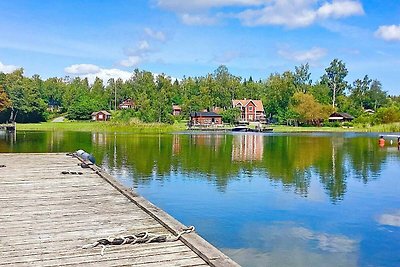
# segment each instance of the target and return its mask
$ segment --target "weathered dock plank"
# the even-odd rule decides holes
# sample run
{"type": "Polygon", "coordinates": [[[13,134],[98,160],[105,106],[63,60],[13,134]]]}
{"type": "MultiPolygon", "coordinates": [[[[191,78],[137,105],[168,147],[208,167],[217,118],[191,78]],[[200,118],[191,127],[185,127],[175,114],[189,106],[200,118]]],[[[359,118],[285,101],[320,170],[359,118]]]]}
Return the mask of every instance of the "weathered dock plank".
{"type": "Polygon", "coordinates": [[[102,238],[114,237],[147,231],[156,234],[176,234],[186,227],[146,200],[121,185],[112,177],[96,166],[85,168],[79,167],[80,160],[61,154],[0,154],[0,206],[0,266],[201,266],[239,266],[195,233],[183,235],[179,240],[172,242],[114,246],[108,246],[103,257],[100,252],[102,248],[82,249],[83,245],[89,244],[102,238]],[[62,174],[62,171],[77,172],[77,174],[62,174]]]}

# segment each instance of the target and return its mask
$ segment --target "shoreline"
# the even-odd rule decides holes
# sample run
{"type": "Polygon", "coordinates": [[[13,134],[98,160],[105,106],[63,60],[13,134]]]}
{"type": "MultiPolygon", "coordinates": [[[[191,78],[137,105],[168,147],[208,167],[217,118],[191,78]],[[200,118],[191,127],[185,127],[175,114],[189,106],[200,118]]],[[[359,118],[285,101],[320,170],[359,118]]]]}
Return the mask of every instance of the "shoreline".
{"type": "MultiPolygon", "coordinates": [[[[109,122],[45,122],[43,123],[18,124],[18,130],[31,131],[67,131],[100,132],[116,132],[139,133],[170,133],[188,131],[185,123],[176,123],[171,125],[158,123],[148,123],[132,124],[109,122]]],[[[332,132],[336,133],[345,132],[366,133],[370,132],[383,133],[387,133],[400,132],[400,123],[394,123],[396,124],[379,125],[366,128],[356,126],[352,128],[330,127],[300,127],[276,125],[268,126],[273,129],[273,133],[284,133],[307,132],[325,132],[327,133],[332,132]]]]}

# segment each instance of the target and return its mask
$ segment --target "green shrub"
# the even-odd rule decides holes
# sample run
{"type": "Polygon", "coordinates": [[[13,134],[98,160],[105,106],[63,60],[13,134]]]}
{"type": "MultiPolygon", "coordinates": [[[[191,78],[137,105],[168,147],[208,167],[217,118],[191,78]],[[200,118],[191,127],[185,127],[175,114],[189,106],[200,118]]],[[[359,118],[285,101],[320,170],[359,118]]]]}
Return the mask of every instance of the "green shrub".
{"type": "Polygon", "coordinates": [[[396,106],[389,106],[391,107],[379,108],[377,111],[374,117],[375,118],[375,122],[380,123],[386,124],[389,123],[400,122],[400,108],[396,106]]]}

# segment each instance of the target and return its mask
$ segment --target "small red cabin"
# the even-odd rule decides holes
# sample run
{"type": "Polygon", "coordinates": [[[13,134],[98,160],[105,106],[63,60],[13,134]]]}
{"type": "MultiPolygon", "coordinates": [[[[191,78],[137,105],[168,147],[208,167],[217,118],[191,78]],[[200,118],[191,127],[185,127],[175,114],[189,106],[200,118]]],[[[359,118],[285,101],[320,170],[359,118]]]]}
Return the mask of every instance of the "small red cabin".
{"type": "Polygon", "coordinates": [[[214,112],[194,112],[190,113],[190,124],[193,125],[222,125],[222,115],[220,115],[214,112]]]}
{"type": "Polygon", "coordinates": [[[93,122],[94,121],[107,121],[111,118],[111,114],[109,112],[102,110],[103,111],[94,112],[91,114],[93,122]]]}

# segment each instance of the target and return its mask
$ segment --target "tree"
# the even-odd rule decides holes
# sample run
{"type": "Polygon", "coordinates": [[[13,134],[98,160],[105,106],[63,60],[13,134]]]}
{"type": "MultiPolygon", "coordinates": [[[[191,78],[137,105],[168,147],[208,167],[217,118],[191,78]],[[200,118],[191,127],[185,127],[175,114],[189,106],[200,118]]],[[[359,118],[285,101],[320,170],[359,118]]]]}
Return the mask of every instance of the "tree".
{"type": "Polygon", "coordinates": [[[347,87],[348,85],[346,80],[345,82],[345,77],[347,76],[348,72],[345,65],[341,60],[335,59],[331,62],[329,67],[325,69],[326,73],[322,76],[322,82],[326,84],[330,88],[331,92],[332,102],[332,107],[335,108],[336,106],[336,97],[344,93],[344,91],[347,87]]]}
{"type": "Polygon", "coordinates": [[[290,100],[293,95],[295,91],[293,73],[288,71],[282,74],[274,74],[269,77],[266,83],[265,93],[262,98],[265,108],[267,114],[271,114],[275,118],[281,123],[286,122],[287,119],[291,119],[290,109],[289,108],[290,100]]]}
{"type": "Polygon", "coordinates": [[[292,108],[298,115],[299,120],[305,122],[315,125],[320,123],[323,119],[327,119],[332,112],[332,108],[328,108],[327,105],[322,105],[316,101],[313,95],[305,93],[297,92],[293,95],[292,102],[292,108]]]}
{"type": "Polygon", "coordinates": [[[307,93],[312,83],[311,77],[311,73],[309,71],[309,65],[308,63],[306,64],[301,64],[300,66],[296,66],[295,68],[294,79],[294,83],[297,91],[305,93],[307,93]]]}
{"type": "Polygon", "coordinates": [[[228,123],[233,124],[239,120],[241,113],[240,109],[236,108],[232,108],[225,110],[221,113],[222,117],[222,120],[226,123],[228,123]]]}
{"type": "Polygon", "coordinates": [[[383,91],[382,88],[382,84],[377,80],[373,80],[370,87],[369,91],[367,91],[366,96],[366,106],[367,108],[371,108],[375,110],[377,110],[377,108],[381,107],[387,103],[388,101],[387,96],[387,92],[383,91]]]}
{"type": "Polygon", "coordinates": [[[367,93],[370,87],[370,85],[372,81],[366,74],[363,79],[357,79],[357,80],[353,82],[353,85],[350,89],[351,94],[350,95],[351,100],[356,104],[356,106],[360,108],[360,109],[364,109],[367,101],[367,93]]]}
{"type": "Polygon", "coordinates": [[[11,106],[11,102],[7,94],[4,90],[1,84],[0,85],[0,112],[10,107],[11,106]]]}

